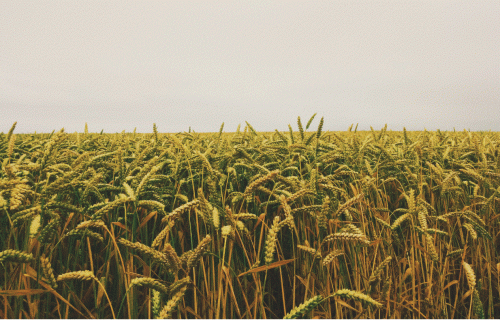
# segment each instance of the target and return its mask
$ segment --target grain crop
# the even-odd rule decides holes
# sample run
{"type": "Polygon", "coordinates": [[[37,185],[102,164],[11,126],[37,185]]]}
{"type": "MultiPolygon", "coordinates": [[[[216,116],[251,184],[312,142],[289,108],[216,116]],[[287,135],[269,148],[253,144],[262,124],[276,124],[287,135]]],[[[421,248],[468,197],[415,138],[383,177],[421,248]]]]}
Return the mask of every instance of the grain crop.
{"type": "Polygon", "coordinates": [[[328,132],[323,118],[313,116],[305,123],[300,118],[285,131],[259,132],[248,123],[234,132],[224,132],[224,125],[215,133],[182,132],[162,134],[154,123],[151,132],[91,133],[87,127],[79,133],[58,132],[31,134],[15,134],[16,124],[0,133],[0,316],[7,318],[318,318],[498,318],[500,310],[500,133],[461,131],[389,131],[386,126],[380,130],[360,131],[352,125],[347,131],[328,132]]]}

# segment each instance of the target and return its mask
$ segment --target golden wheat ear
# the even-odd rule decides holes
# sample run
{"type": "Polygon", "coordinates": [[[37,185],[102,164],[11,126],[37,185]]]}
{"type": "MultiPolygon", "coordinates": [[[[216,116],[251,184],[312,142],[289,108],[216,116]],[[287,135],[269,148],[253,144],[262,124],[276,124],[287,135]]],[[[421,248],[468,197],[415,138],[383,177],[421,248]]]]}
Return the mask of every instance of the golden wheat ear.
{"type": "Polygon", "coordinates": [[[48,258],[44,257],[40,257],[41,267],[42,265],[42,271],[46,279],[48,279],[50,284],[53,288],[57,288],[57,284],[51,264],[48,258]]]}
{"type": "Polygon", "coordinates": [[[8,249],[1,252],[0,253],[0,263],[7,262],[27,263],[33,261],[34,258],[32,254],[24,252],[17,250],[8,249]]]}
{"type": "Polygon", "coordinates": [[[70,272],[62,274],[57,277],[57,281],[66,281],[75,279],[80,280],[94,280],[98,281],[99,280],[95,277],[93,272],[89,270],[85,270],[83,271],[78,271],[70,272]]]}
{"type": "Polygon", "coordinates": [[[143,277],[141,278],[136,278],[131,281],[129,287],[129,289],[134,286],[146,287],[157,291],[166,294],[170,293],[167,287],[157,280],[149,277],[143,277]]]}
{"type": "Polygon", "coordinates": [[[317,305],[323,301],[323,297],[320,295],[318,295],[313,297],[296,307],[292,309],[289,313],[285,315],[283,319],[295,319],[304,318],[302,317],[317,306],[317,305]]]}
{"type": "Polygon", "coordinates": [[[322,262],[323,266],[326,266],[332,262],[337,257],[344,254],[344,252],[340,250],[335,250],[329,253],[324,257],[322,262]]]}
{"type": "Polygon", "coordinates": [[[193,267],[195,267],[201,258],[204,253],[208,250],[208,246],[212,239],[210,235],[206,235],[206,237],[199,243],[197,247],[189,257],[187,261],[187,268],[188,270],[193,267]]]}
{"type": "Polygon", "coordinates": [[[473,290],[476,288],[476,277],[471,265],[464,261],[463,260],[462,265],[466,274],[467,279],[470,289],[473,290]]]}
{"type": "Polygon", "coordinates": [[[187,285],[184,285],[174,294],[161,311],[158,318],[161,319],[171,319],[174,311],[177,306],[184,295],[187,289],[187,285]]]}
{"type": "Polygon", "coordinates": [[[279,225],[280,217],[276,216],[273,221],[273,225],[272,226],[268,231],[268,233],[266,239],[265,260],[265,264],[270,264],[273,260],[274,250],[275,252],[276,246],[276,237],[279,230],[279,225]]]}
{"type": "Polygon", "coordinates": [[[380,307],[383,305],[382,304],[376,301],[369,296],[360,292],[352,290],[346,289],[341,289],[334,293],[332,296],[338,296],[343,298],[347,298],[368,303],[368,304],[376,307],[380,307]]]}
{"type": "Polygon", "coordinates": [[[373,272],[369,279],[369,284],[371,284],[381,280],[381,276],[386,266],[391,262],[392,258],[391,256],[388,256],[373,272]]]}

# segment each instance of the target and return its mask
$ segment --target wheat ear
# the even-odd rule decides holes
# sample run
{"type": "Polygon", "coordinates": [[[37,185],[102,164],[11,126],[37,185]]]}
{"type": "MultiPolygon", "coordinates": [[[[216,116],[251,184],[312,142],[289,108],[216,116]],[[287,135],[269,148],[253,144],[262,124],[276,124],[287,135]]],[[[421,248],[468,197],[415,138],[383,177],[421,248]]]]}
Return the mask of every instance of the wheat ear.
{"type": "Polygon", "coordinates": [[[279,223],[280,217],[276,216],[273,221],[273,225],[272,226],[268,231],[267,237],[266,240],[265,257],[265,261],[266,265],[271,263],[273,259],[273,255],[276,247],[276,241],[277,241],[276,237],[279,230],[279,223]]]}
{"type": "Polygon", "coordinates": [[[194,251],[189,257],[187,263],[187,269],[189,269],[196,266],[204,252],[208,250],[208,245],[211,241],[212,240],[210,235],[206,235],[206,236],[198,245],[194,251]]]}
{"type": "Polygon", "coordinates": [[[339,213],[344,211],[346,209],[358,202],[361,201],[364,195],[363,193],[359,193],[359,194],[345,202],[343,205],[339,206],[339,207],[333,215],[334,216],[335,216],[339,213]]]}
{"type": "Polygon", "coordinates": [[[155,238],[152,243],[151,247],[154,248],[158,247],[163,239],[165,238],[175,223],[175,221],[171,220],[168,224],[155,238]]]}
{"type": "Polygon", "coordinates": [[[369,296],[364,294],[360,292],[347,289],[341,289],[334,293],[333,296],[339,296],[343,298],[348,298],[353,299],[357,301],[363,301],[367,303],[376,307],[380,307],[383,305],[382,304],[376,301],[369,296]]]}
{"type": "Polygon", "coordinates": [[[86,220],[88,221],[84,221],[77,225],[75,229],[84,229],[92,227],[101,227],[105,225],[104,221],[100,220],[95,221],[93,220],[86,220]]]}
{"type": "Polygon", "coordinates": [[[433,261],[438,262],[439,260],[439,256],[433,243],[433,239],[431,235],[430,234],[426,234],[425,243],[426,241],[428,251],[430,256],[433,261]]]}
{"type": "Polygon", "coordinates": [[[62,274],[57,277],[57,281],[65,281],[74,279],[83,280],[94,280],[98,281],[98,280],[94,275],[92,271],[88,270],[83,270],[85,271],[78,271],[70,272],[62,274]]]}
{"type": "Polygon", "coordinates": [[[57,284],[56,280],[54,276],[53,270],[51,266],[51,264],[48,258],[44,257],[40,257],[41,267],[42,265],[42,271],[45,277],[45,278],[49,280],[50,284],[53,288],[57,288],[57,284]]]}
{"type": "Polygon", "coordinates": [[[473,304],[472,309],[473,307],[473,312],[477,315],[479,319],[484,319],[484,314],[483,305],[480,298],[479,293],[477,289],[474,289],[473,296],[473,304]]]}
{"type": "Polygon", "coordinates": [[[303,245],[297,245],[297,248],[310,254],[314,256],[317,254],[317,250],[311,247],[303,245]]]}
{"type": "Polygon", "coordinates": [[[34,238],[37,235],[41,225],[41,215],[39,214],[38,213],[32,221],[31,220],[29,236],[30,238],[34,238]]]}
{"type": "Polygon", "coordinates": [[[334,250],[324,257],[322,262],[323,266],[326,266],[332,262],[336,257],[344,254],[344,252],[340,250],[334,250]]]}
{"type": "Polygon", "coordinates": [[[149,277],[143,277],[141,278],[136,278],[131,281],[129,287],[129,289],[134,286],[142,286],[150,288],[168,295],[169,291],[168,288],[157,280],[149,277]]]}
{"type": "Polygon", "coordinates": [[[138,242],[134,243],[122,238],[120,238],[119,240],[118,238],[118,243],[129,248],[134,249],[149,257],[154,261],[165,264],[169,267],[172,267],[167,259],[166,255],[163,253],[158,251],[138,242]]]}
{"type": "Polygon", "coordinates": [[[200,200],[196,199],[193,200],[180,206],[173,211],[164,218],[163,217],[162,222],[164,222],[170,220],[174,220],[178,218],[180,214],[184,212],[189,210],[189,209],[194,207],[198,207],[200,203],[200,200]]]}
{"type": "Polygon", "coordinates": [[[187,286],[183,286],[176,294],[174,294],[161,311],[159,317],[157,318],[164,319],[168,319],[172,318],[172,314],[176,307],[177,306],[184,295],[185,291],[187,290],[187,286]]]}
{"type": "Polygon", "coordinates": [[[411,214],[409,213],[405,213],[407,214],[404,214],[394,221],[395,222],[391,225],[391,229],[394,230],[403,222],[407,219],[411,219],[411,214]]]}
{"type": "Polygon", "coordinates": [[[392,260],[392,256],[388,256],[373,272],[369,279],[369,284],[371,284],[380,280],[381,280],[381,276],[384,269],[390,262],[392,260]]]}
{"type": "Polygon", "coordinates": [[[337,233],[331,234],[325,237],[323,241],[323,243],[335,240],[346,241],[360,242],[364,244],[370,244],[370,242],[366,236],[366,235],[362,234],[358,234],[346,232],[341,232],[343,233],[337,233]]]}
{"type": "Polygon", "coordinates": [[[89,237],[95,239],[100,242],[103,242],[104,240],[103,236],[100,234],[92,231],[88,229],[73,229],[63,236],[65,237],[78,235],[84,237],[89,237]]]}
{"type": "Polygon", "coordinates": [[[270,171],[269,173],[256,180],[249,184],[245,190],[244,195],[244,197],[249,197],[254,190],[259,186],[267,181],[272,179],[278,175],[280,171],[278,169],[276,170],[270,171]]]}
{"type": "Polygon", "coordinates": [[[181,262],[175,250],[171,245],[172,244],[168,243],[164,246],[163,250],[165,254],[166,259],[171,267],[174,273],[178,271],[181,266],[181,262]]]}
{"type": "Polygon", "coordinates": [[[32,261],[33,260],[33,256],[31,253],[27,253],[17,250],[8,249],[1,252],[0,253],[0,263],[7,261],[14,262],[23,263],[27,263],[32,261]]]}
{"type": "Polygon", "coordinates": [[[153,289],[152,291],[153,295],[152,300],[152,310],[153,316],[154,318],[158,318],[160,312],[161,296],[161,292],[153,289]]]}
{"type": "Polygon", "coordinates": [[[476,277],[474,272],[472,268],[467,262],[463,261],[462,264],[465,271],[468,283],[471,290],[474,290],[476,287],[476,277]]]}
{"type": "Polygon", "coordinates": [[[127,203],[127,202],[131,202],[135,200],[129,197],[123,197],[125,198],[120,198],[108,204],[94,213],[91,217],[91,219],[95,221],[99,220],[105,215],[109,212],[127,203]]]}
{"type": "Polygon", "coordinates": [[[323,302],[323,297],[320,295],[318,295],[313,297],[296,307],[291,310],[290,312],[285,315],[283,319],[295,319],[302,318],[304,314],[305,314],[315,308],[322,300],[323,302]]]}
{"type": "Polygon", "coordinates": [[[254,220],[258,218],[257,215],[256,215],[252,213],[241,213],[237,214],[233,214],[232,217],[235,219],[241,219],[245,220],[249,219],[254,220]]]}
{"type": "Polygon", "coordinates": [[[447,253],[446,257],[456,257],[462,254],[464,250],[465,249],[456,249],[458,250],[454,250],[447,253]]]}

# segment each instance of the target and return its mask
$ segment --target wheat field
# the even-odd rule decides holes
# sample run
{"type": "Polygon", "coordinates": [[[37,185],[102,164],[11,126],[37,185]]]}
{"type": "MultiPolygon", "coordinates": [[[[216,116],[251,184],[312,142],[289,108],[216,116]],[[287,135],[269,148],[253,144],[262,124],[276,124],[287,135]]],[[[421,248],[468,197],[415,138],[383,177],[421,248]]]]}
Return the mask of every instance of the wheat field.
{"type": "Polygon", "coordinates": [[[297,130],[258,132],[248,123],[242,130],[225,134],[222,125],[217,133],[186,132],[175,134],[159,133],[154,124],[152,133],[89,133],[86,126],[83,133],[15,134],[15,123],[8,133],[0,133],[0,318],[425,318],[500,318],[500,133],[459,131],[387,132],[387,126],[380,130],[358,131],[352,126],[344,132],[323,132],[323,117],[313,131],[314,115],[305,126],[298,117],[297,130]]]}

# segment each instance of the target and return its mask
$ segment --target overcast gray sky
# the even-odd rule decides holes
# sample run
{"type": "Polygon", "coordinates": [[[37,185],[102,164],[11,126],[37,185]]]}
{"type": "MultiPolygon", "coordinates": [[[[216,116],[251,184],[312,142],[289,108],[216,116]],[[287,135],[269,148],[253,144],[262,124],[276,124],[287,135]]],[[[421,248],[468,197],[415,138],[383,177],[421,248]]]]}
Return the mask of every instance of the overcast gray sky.
{"type": "Polygon", "coordinates": [[[269,1],[20,1],[0,0],[0,131],[7,132],[14,121],[19,122],[15,132],[50,132],[64,127],[66,132],[83,131],[86,121],[90,131],[111,133],[125,131],[151,132],[155,122],[161,132],[187,131],[189,127],[198,132],[218,131],[221,123],[225,121],[225,131],[235,131],[238,124],[247,121],[258,131],[288,130],[288,123],[297,130],[297,115],[305,124],[312,114],[319,113],[310,129],[316,130],[321,115],[325,117],[324,130],[346,130],[351,123],[359,123],[359,129],[380,128],[387,122],[389,129],[430,130],[500,130],[500,1],[269,1]]]}

